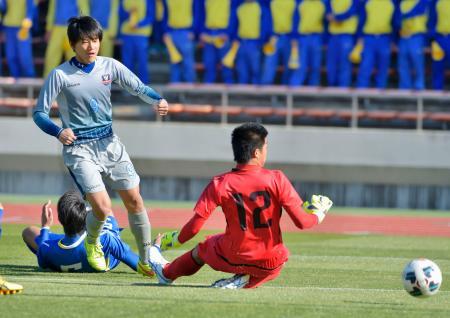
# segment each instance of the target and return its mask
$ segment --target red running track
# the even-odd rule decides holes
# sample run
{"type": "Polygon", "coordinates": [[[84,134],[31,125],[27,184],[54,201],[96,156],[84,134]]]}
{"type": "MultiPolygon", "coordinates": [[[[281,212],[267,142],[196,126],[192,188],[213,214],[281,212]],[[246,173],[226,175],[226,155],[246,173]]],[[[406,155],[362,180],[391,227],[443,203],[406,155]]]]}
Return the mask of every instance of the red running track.
{"type": "MultiPolygon", "coordinates": [[[[450,217],[423,217],[401,216],[335,215],[330,213],[322,224],[309,230],[309,232],[330,233],[361,234],[378,234],[408,236],[425,236],[450,237],[450,217]]],[[[41,206],[28,204],[4,204],[4,209],[3,222],[33,225],[40,225],[41,206]]],[[[149,215],[153,228],[172,228],[177,229],[182,227],[186,221],[190,219],[193,211],[186,209],[162,209],[156,208],[150,210],[149,215]]],[[[215,230],[221,230],[225,228],[225,223],[222,211],[216,210],[205,225],[204,229],[215,230]]],[[[298,230],[285,213],[282,218],[281,227],[283,231],[293,232],[298,230]]],[[[128,226],[128,221],[127,216],[123,209],[115,208],[114,213],[120,225],[125,227],[128,226]]],[[[56,207],[53,205],[54,218],[57,223],[56,207]]]]}

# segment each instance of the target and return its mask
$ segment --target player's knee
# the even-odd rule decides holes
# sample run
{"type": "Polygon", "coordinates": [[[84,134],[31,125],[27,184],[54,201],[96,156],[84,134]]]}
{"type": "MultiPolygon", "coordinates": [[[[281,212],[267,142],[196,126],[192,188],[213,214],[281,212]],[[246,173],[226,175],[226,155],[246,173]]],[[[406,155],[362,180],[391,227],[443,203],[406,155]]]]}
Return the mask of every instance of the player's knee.
{"type": "Polygon", "coordinates": [[[22,232],[22,238],[24,242],[28,244],[30,240],[30,239],[33,235],[34,232],[31,226],[30,227],[26,227],[22,232]]]}
{"type": "Polygon", "coordinates": [[[192,250],[191,254],[194,261],[199,265],[204,265],[205,263],[200,257],[198,251],[198,245],[192,250]]]}
{"type": "Polygon", "coordinates": [[[140,195],[135,195],[137,196],[133,196],[127,199],[124,203],[126,206],[128,211],[132,211],[139,212],[143,211],[145,209],[142,198],[140,195]]]}

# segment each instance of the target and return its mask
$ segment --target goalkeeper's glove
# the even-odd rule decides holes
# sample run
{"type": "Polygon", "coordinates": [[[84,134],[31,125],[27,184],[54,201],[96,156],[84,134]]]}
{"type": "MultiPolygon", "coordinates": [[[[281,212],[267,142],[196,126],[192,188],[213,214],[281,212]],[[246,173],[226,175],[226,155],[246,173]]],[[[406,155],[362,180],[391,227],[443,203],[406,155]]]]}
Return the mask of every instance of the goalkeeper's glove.
{"type": "Polygon", "coordinates": [[[160,249],[163,251],[172,248],[176,248],[180,246],[181,246],[181,244],[178,240],[179,231],[172,231],[171,232],[167,232],[163,233],[161,240],[161,244],[160,249]]]}
{"type": "Polygon", "coordinates": [[[311,200],[311,202],[306,201],[303,205],[303,208],[307,213],[314,214],[318,217],[318,221],[319,225],[322,222],[333,203],[328,197],[320,195],[312,195],[311,200]]]}

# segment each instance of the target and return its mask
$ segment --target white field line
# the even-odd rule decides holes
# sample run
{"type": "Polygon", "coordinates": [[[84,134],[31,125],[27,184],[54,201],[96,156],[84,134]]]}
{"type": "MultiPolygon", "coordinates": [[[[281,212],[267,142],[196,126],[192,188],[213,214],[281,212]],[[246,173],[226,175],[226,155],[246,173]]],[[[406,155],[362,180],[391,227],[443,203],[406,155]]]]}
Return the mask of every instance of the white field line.
{"type": "MultiPolygon", "coordinates": [[[[71,283],[77,283],[79,282],[96,284],[111,285],[132,286],[133,283],[126,283],[122,281],[111,281],[93,280],[85,279],[63,278],[26,277],[20,276],[8,276],[8,279],[12,281],[16,281],[20,283],[33,282],[52,283],[56,282],[71,283]]],[[[320,287],[309,287],[287,286],[264,286],[263,289],[285,289],[305,291],[326,291],[335,292],[333,291],[342,292],[399,292],[403,293],[406,292],[402,289],[384,289],[366,288],[362,288],[320,287]]],[[[195,283],[189,283],[190,286],[205,286],[205,284],[195,283]]],[[[439,294],[450,294],[450,291],[440,291],[439,294]]],[[[143,284],[147,282],[153,284],[156,282],[154,281],[142,281],[143,284]]]]}

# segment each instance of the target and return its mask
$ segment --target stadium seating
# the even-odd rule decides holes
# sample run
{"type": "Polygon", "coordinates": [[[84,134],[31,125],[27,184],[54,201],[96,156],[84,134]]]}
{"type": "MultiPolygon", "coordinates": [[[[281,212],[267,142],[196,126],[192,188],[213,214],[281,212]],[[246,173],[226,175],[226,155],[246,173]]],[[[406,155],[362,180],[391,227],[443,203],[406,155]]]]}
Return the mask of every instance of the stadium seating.
{"type": "MultiPolygon", "coordinates": [[[[447,129],[450,124],[450,114],[445,107],[445,102],[450,100],[450,93],[429,91],[417,92],[394,90],[381,91],[372,89],[364,90],[314,87],[291,88],[284,86],[223,85],[185,84],[173,84],[154,87],[169,99],[170,105],[170,116],[165,120],[205,122],[220,122],[224,123],[251,120],[272,124],[334,126],[411,128],[422,129],[447,129]],[[377,101],[388,102],[389,107],[377,107],[377,101]],[[409,101],[409,109],[400,105],[398,101],[409,101]],[[368,109],[364,104],[364,100],[374,101],[368,109]]],[[[30,116],[39,90],[43,83],[43,79],[17,79],[0,77],[0,115],[21,115],[30,116]]],[[[119,118],[138,120],[148,120],[156,117],[146,116],[152,111],[137,98],[121,95],[114,99],[114,95],[120,89],[113,87],[113,114],[119,118]]],[[[54,108],[58,108],[55,102],[54,108]]]]}

